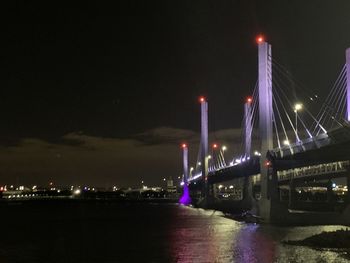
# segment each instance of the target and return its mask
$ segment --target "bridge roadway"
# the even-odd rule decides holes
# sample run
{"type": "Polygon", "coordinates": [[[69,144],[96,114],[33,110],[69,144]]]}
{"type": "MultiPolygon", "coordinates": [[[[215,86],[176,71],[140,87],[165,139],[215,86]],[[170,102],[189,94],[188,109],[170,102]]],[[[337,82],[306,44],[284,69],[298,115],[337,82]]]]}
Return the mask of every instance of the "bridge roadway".
{"type": "MultiPolygon", "coordinates": [[[[273,168],[277,171],[279,183],[296,178],[320,179],[327,178],[331,175],[333,177],[344,177],[349,168],[350,150],[350,126],[344,123],[344,126],[312,138],[304,140],[298,143],[272,150],[267,153],[267,158],[270,162],[273,168]]],[[[213,184],[220,183],[231,180],[260,174],[260,156],[253,156],[244,162],[213,171],[209,173],[207,179],[209,184],[213,184]]],[[[202,178],[198,178],[190,182],[190,186],[194,188],[200,187],[202,178]]]]}

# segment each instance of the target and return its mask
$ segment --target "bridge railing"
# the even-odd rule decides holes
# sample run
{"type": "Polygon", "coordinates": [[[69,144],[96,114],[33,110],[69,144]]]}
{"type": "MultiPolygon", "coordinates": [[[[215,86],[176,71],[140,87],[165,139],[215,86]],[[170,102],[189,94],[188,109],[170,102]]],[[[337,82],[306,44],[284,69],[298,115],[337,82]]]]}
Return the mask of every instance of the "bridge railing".
{"type": "Polygon", "coordinates": [[[275,158],[279,159],[295,154],[312,150],[318,149],[331,144],[340,144],[350,140],[350,125],[347,123],[343,123],[343,126],[334,129],[327,132],[328,133],[323,133],[311,138],[304,139],[298,142],[288,145],[283,146],[280,148],[276,148],[270,151],[270,152],[275,158]]]}
{"type": "Polygon", "coordinates": [[[321,134],[316,137],[310,138],[305,139],[295,143],[288,145],[286,145],[280,148],[276,148],[272,150],[273,155],[278,158],[281,158],[295,154],[311,150],[320,148],[329,144],[330,144],[330,140],[327,134],[321,134]]]}
{"type": "Polygon", "coordinates": [[[340,162],[335,162],[329,163],[310,166],[306,167],[290,169],[287,170],[277,171],[277,176],[279,181],[280,181],[290,180],[296,178],[308,177],[318,175],[334,173],[340,173],[348,171],[350,166],[350,161],[338,161],[340,162]]]}

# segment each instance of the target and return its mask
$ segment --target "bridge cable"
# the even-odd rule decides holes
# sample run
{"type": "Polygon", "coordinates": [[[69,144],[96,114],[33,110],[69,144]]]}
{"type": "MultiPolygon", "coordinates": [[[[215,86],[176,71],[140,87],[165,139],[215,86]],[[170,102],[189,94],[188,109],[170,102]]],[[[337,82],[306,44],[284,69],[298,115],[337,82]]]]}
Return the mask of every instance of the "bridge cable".
{"type": "MultiPolygon", "coordinates": [[[[283,96],[286,100],[290,107],[290,109],[293,109],[293,105],[288,96],[284,90],[285,89],[280,89],[280,91],[283,96]]],[[[275,76],[273,83],[277,86],[280,87],[282,87],[287,84],[283,83],[279,78],[280,77],[275,76]]],[[[304,121],[303,119],[302,121],[300,114],[297,115],[298,120],[301,120],[301,122],[306,131],[309,135],[310,136],[312,136],[311,133],[307,127],[307,126],[304,121]]],[[[304,105],[303,106],[303,111],[305,111],[315,122],[316,118],[313,115],[308,109],[309,108],[304,105]]],[[[281,103],[283,104],[282,101],[281,103]]]]}

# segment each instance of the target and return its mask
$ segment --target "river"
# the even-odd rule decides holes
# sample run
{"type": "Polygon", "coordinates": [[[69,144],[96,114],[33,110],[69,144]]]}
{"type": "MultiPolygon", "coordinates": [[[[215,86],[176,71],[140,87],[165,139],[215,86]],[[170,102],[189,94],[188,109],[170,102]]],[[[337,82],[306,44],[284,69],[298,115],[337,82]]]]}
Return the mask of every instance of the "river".
{"type": "Polygon", "coordinates": [[[301,239],[325,231],[330,231],[345,228],[341,226],[281,227],[266,225],[247,224],[224,217],[221,212],[187,207],[175,204],[126,204],[98,203],[50,204],[43,205],[29,204],[19,204],[8,207],[2,215],[2,227],[0,243],[0,262],[82,262],[86,263],[93,262],[208,262],[310,262],[349,262],[343,253],[282,244],[282,240],[292,240],[301,239]]]}

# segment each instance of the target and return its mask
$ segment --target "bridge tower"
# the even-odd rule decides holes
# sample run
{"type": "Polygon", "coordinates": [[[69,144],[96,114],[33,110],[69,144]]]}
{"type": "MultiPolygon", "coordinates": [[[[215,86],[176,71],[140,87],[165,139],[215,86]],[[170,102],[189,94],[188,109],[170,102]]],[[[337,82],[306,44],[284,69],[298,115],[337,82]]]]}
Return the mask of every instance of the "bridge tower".
{"type": "Polygon", "coordinates": [[[250,157],[251,151],[251,147],[252,123],[252,115],[251,108],[252,98],[250,97],[248,97],[244,105],[244,139],[245,147],[245,158],[250,157]]]}
{"type": "Polygon", "coordinates": [[[349,47],[346,51],[346,69],[347,87],[347,113],[346,120],[349,121],[350,121],[350,49],[349,47]]]}
{"type": "MultiPolygon", "coordinates": [[[[347,80],[346,89],[347,89],[346,94],[347,98],[346,99],[346,105],[347,109],[346,114],[346,119],[349,123],[350,121],[350,48],[347,48],[346,51],[346,82],[347,80]]],[[[348,189],[350,189],[350,169],[348,169],[347,184],[348,189]]],[[[349,204],[350,202],[350,196],[348,193],[348,197],[347,200],[349,204]]]]}
{"type": "Polygon", "coordinates": [[[270,178],[268,162],[266,157],[268,150],[273,149],[273,129],[272,116],[273,112],[272,103],[272,56],[271,45],[264,40],[263,37],[258,37],[257,41],[258,45],[258,70],[259,92],[259,131],[261,143],[261,148],[260,150],[261,154],[260,163],[261,185],[261,198],[259,202],[258,214],[266,221],[270,221],[271,211],[271,197],[269,191],[270,178]]]}
{"type": "Polygon", "coordinates": [[[182,144],[183,154],[183,162],[184,176],[183,183],[184,181],[183,188],[183,194],[179,200],[180,204],[187,205],[188,205],[191,203],[191,199],[189,191],[188,182],[188,177],[189,173],[188,168],[188,148],[186,144],[182,144]]]}
{"type": "Polygon", "coordinates": [[[189,176],[188,171],[189,173],[188,166],[188,148],[186,144],[184,144],[186,143],[182,144],[183,154],[183,168],[184,178],[183,180],[184,184],[187,184],[188,180],[188,174],[189,176]]]}
{"type": "MultiPolygon", "coordinates": [[[[244,105],[244,121],[243,119],[244,126],[244,149],[245,159],[250,158],[251,153],[252,131],[252,104],[253,100],[252,97],[248,97],[244,105]]],[[[243,198],[247,203],[251,203],[252,199],[252,188],[251,177],[247,176],[244,178],[243,185],[243,198]]]]}
{"type": "Polygon", "coordinates": [[[202,196],[204,199],[207,195],[208,188],[207,184],[208,166],[208,104],[205,98],[200,96],[199,100],[201,105],[201,146],[200,153],[201,151],[200,157],[201,161],[202,181],[203,186],[202,191],[202,196]]]}

